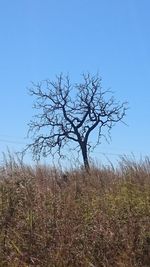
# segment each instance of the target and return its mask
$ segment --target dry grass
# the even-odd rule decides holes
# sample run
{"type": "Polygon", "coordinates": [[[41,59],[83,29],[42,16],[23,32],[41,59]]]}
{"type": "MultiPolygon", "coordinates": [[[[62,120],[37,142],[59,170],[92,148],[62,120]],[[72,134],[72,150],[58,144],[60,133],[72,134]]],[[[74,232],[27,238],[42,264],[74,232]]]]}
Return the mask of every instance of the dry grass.
{"type": "Polygon", "coordinates": [[[33,168],[29,167],[17,162],[11,158],[0,169],[0,266],[21,267],[33,266],[62,267],[89,267],[122,267],[149,266],[150,260],[150,161],[147,157],[143,163],[136,163],[125,158],[122,159],[119,170],[111,168],[93,168],[89,174],[86,173],[82,170],[71,171],[63,176],[60,171],[40,166],[33,168]]]}

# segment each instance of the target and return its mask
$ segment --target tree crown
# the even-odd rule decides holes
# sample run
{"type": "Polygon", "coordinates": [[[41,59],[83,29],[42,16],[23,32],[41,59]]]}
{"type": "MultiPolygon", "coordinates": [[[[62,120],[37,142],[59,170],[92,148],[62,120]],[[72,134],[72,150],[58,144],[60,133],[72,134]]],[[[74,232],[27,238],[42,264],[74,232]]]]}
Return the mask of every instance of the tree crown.
{"type": "Polygon", "coordinates": [[[127,102],[120,103],[116,101],[111,91],[102,89],[101,80],[100,75],[92,76],[89,74],[83,74],[83,82],[74,84],[71,84],[69,76],[65,76],[61,75],[57,76],[55,81],[47,80],[37,84],[33,84],[33,86],[30,90],[31,95],[36,96],[34,107],[39,112],[29,124],[29,133],[32,133],[33,142],[26,148],[31,148],[33,153],[34,158],[39,159],[41,155],[46,156],[50,154],[53,155],[58,152],[61,157],[62,153],[62,148],[70,141],[74,141],[82,152],[83,153],[82,149],[89,150],[94,147],[90,145],[89,138],[92,131],[96,128],[98,129],[95,145],[98,145],[103,134],[106,138],[106,132],[104,135],[102,129],[107,129],[108,136],[110,136],[110,132],[112,128],[117,122],[122,121],[126,114],[127,106],[127,102]]]}

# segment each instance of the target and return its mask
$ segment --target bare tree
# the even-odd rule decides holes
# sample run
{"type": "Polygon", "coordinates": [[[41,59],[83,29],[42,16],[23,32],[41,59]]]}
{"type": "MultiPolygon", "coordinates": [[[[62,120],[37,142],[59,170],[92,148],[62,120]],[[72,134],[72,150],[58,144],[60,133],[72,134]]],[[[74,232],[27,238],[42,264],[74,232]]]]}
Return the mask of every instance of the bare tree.
{"type": "Polygon", "coordinates": [[[32,134],[32,143],[28,145],[26,149],[31,149],[35,159],[40,159],[41,156],[55,155],[56,152],[61,158],[63,149],[70,141],[76,142],[78,148],[82,155],[85,168],[89,168],[89,159],[88,157],[90,150],[100,143],[101,136],[110,137],[110,131],[115,124],[123,119],[126,114],[127,107],[126,102],[120,103],[115,101],[115,99],[110,90],[102,90],[101,79],[98,75],[94,76],[83,74],[83,83],[71,84],[69,76],[64,76],[62,75],[56,76],[56,81],[46,80],[37,84],[33,84],[33,86],[30,90],[31,95],[36,96],[34,107],[39,113],[33,117],[35,118],[29,122],[29,134],[32,134]],[[91,145],[89,139],[90,135],[97,127],[96,136],[96,141],[94,145],[91,145]],[[103,129],[108,130],[103,133],[103,129]]]}

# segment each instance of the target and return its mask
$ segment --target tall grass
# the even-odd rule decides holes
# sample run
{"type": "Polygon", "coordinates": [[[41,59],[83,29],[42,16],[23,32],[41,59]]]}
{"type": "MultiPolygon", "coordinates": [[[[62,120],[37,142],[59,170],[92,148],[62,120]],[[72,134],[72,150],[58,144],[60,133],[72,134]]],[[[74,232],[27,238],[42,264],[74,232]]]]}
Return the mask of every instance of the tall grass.
{"type": "Polygon", "coordinates": [[[150,266],[150,158],[145,158],[144,162],[138,163],[123,157],[117,170],[113,166],[100,168],[93,167],[89,174],[82,170],[74,170],[70,171],[64,175],[61,171],[43,166],[30,167],[18,162],[10,157],[0,168],[0,266],[21,267],[33,266],[62,267],[83,267],[121,267],[150,266]]]}

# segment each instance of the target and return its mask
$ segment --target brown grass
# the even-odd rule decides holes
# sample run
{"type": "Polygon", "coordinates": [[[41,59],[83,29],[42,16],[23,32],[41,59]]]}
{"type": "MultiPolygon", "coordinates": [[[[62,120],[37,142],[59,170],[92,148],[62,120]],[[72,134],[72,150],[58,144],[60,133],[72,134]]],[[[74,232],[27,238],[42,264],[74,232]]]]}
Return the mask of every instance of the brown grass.
{"type": "Polygon", "coordinates": [[[45,166],[38,166],[34,168],[18,163],[11,157],[0,169],[0,266],[21,267],[33,266],[62,267],[122,267],[149,266],[150,260],[150,161],[147,157],[143,163],[137,163],[126,158],[122,158],[119,169],[115,170],[113,167],[103,168],[93,168],[89,174],[82,170],[73,170],[64,175],[59,170],[51,169],[45,166]]]}

